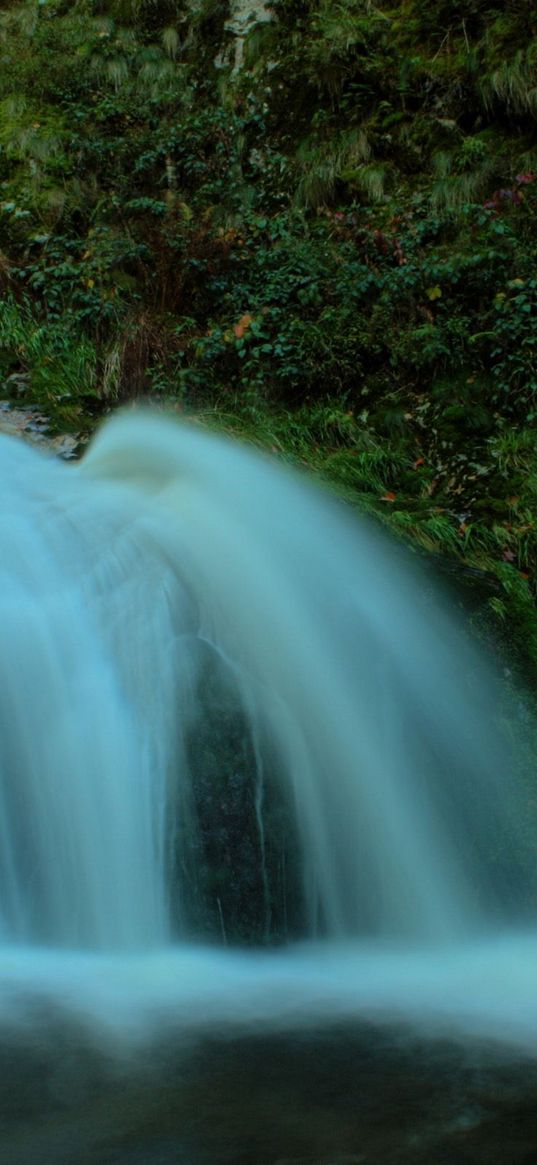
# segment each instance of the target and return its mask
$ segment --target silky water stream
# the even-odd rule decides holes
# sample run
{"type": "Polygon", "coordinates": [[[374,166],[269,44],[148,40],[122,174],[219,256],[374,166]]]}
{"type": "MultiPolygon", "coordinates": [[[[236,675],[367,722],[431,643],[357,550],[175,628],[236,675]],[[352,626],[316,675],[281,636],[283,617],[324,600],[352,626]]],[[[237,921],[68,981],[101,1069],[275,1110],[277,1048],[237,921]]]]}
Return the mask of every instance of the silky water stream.
{"type": "Polygon", "coordinates": [[[430,582],[373,527],[266,457],[192,426],[142,413],[120,416],[106,424],[80,465],[64,465],[4,436],[0,444],[0,1160],[5,1165],[323,1165],[532,1161],[537,1160],[537,887],[534,822],[536,798],[513,747],[504,696],[490,669],[430,582]]]}

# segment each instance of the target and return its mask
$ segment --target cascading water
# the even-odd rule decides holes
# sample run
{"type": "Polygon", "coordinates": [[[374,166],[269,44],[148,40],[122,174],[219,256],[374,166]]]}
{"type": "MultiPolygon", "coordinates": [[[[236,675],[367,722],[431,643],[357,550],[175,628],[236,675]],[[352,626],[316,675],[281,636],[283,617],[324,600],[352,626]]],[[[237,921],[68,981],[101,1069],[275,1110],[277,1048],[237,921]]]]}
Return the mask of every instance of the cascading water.
{"type": "Polygon", "coordinates": [[[141,412],[110,421],[77,467],[45,459],[8,437],[0,443],[0,993],[10,1008],[29,991],[65,1000],[123,1032],[156,1020],[279,1023],[368,1011],[448,1014],[468,1027],[527,1046],[537,1034],[537,1008],[528,1005],[527,984],[505,1003],[505,968],[520,958],[526,970],[537,963],[533,938],[510,938],[513,923],[528,926],[536,883],[525,821],[530,801],[498,723],[498,689],[486,666],[419,571],[371,527],[303,481],[260,455],[198,429],[141,412]],[[282,953],[221,952],[215,944],[243,942],[253,899],[257,940],[302,940],[282,953]],[[216,836],[234,797],[230,841],[207,840],[207,817],[216,836]],[[483,988],[483,967],[499,967],[489,998],[483,988]],[[194,941],[209,937],[213,946],[198,950],[194,941]]]}
{"type": "MultiPolygon", "coordinates": [[[[503,886],[493,872],[498,853],[516,870],[512,831],[516,793],[494,725],[491,680],[458,631],[378,536],[298,480],[250,452],[202,432],[146,416],[116,420],[101,434],[80,468],[51,463],[6,438],[2,452],[1,702],[0,901],[5,941],[106,949],[144,949],[170,943],[173,906],[181,938],[181,859],[171,860],[190,826],[192,781],[187,742],[195,721],[203,643],[224,662],[255,741],[269,740],[296,819],[306,935],[387,937],[426,942],[457,939],[489,925],[503,886]]],[[[259,745],[254,749],[259,853],[263,861],[263,806],[267,764],[259,745]]]]}

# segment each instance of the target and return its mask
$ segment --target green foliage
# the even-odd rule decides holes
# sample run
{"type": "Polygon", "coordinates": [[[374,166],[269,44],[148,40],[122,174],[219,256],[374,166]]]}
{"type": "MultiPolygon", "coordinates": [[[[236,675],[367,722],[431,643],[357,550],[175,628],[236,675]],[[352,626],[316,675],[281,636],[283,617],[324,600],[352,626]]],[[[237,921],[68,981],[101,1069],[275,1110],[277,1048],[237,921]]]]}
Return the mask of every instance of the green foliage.
{"type": "Polygon", "coordinates": [[[492,331],[490,337],[490,354],[491,370],[496,382],[494,399],[503,404],[502,395],[506,400],[508,408],[512,402],[527,408],[526,421],[533,421],[537,416],[537,279],[531,278],[526,280],[518,278],[507,283],[505,292],[499,292],[495,295],[493,303],[492,331]]]}
{"type": "Polygon", "coordinates": [[[9,295],[0,304],[0,373],[14,397],[43,406],[58,424],[83,426],[81,407],[91,401],[96,392],[97,353],[94,345],[89,339],[66,333],[64,322],[54,324],[36,320],[29,300],[19,304],[9,295]]]}
{"type": "Polygon", "coordinates": [[[537,552],[532,523],[536,496],[533,427],[537,414],[536,263],[537,239],[536,45],[531,4],[410,0],[373,5],[366,0],[274,0],[267,19],[251,22],[239,70],[228,4],[179,0],[80,0],[75,4],[13,0],[0,15],[0,363],[6,392],[47,406],[61,424],[143,394],[203,412],[327,476],[346,497],[359,497],[402,537],[434,553],[442,552],[495,579],[495,618],[508,606],[528,629],[537,552]]]}

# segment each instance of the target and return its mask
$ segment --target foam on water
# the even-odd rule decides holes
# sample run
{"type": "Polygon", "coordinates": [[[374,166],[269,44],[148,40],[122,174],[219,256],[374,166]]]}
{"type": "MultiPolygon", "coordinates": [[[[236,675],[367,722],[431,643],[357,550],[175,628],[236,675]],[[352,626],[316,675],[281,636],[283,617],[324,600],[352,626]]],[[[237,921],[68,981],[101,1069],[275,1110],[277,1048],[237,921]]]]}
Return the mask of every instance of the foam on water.
{"type": "Polygon", "coordinates": [[[4,950],[0,962],[0,1030],[36,1021],[36,1001],[40,1004],[42,1018],[60,1013],[75,1032],[83,1030],[88,1038],[120,1055],[165,1037],[196,1037],[284,1031],[369,1020],[390,1025],[406,1023],[426,1036],[492,1040],[525,1055],[537,1058],[537,935],[518,934],[440,952],[369,947],[359,944],[302,945],[290,952],[256,953],[183,946],[142,955],[116,956],[17,948],[4,950]]]}

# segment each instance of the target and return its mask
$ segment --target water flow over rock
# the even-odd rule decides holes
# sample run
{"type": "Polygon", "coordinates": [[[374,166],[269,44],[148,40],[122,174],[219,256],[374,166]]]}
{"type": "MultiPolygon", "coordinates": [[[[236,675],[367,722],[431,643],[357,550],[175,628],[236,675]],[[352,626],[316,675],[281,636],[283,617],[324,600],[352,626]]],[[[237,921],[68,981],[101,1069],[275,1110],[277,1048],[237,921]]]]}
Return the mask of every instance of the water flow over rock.
{"type": "Polygon", "coordinates": [[[495,720],[497,693],[486,667],[424,581],[376,531],[305,482],[258,454],[192,427],[141,413],[108,422],[80,466],[55,463],[7,437],[0,442],[0,919],[4,943],[109,950],[150,950],[198,933],[225,941],[247,938],[236,920],[252,917],[253,937],[361,937],[427,944],[466,939],[524,910],[534,891],[521,837],[524,800],[495,720]],[[207,842],[207,817],[226,837],[207,842]]]}

